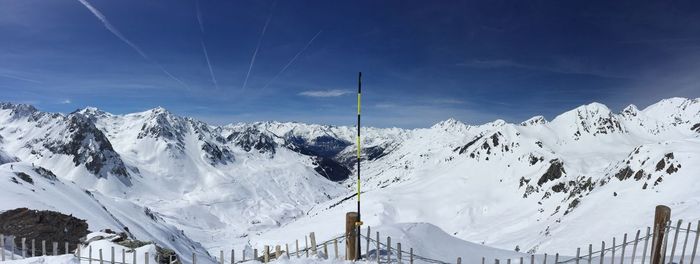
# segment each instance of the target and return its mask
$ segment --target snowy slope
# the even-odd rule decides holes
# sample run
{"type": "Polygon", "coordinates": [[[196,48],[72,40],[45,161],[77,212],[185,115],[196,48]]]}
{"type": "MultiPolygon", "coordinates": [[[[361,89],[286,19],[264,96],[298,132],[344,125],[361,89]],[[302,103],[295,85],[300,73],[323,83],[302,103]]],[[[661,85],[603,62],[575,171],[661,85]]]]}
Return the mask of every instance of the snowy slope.
{"type": "MultiPolygon", "coordinates": [[[[571,253],[575,248],[633,231],[649,224],[654,205],[661,203],[671,206],[675,217],[691,220],[700,219],[694,174],[700,161],[700,99],[671,98],[642,109],[632,105],[618,113],[599,103],[584,105],[561,114],[550,121],[539,115],[516,125],[499,120],[480,125],[468,125],[451,118],[423,130],[363,128],[363,221],[372,226],[411,222],[425,222],[434,224],[457,238],[509,250],[519,247],[522,251],[571,253]]],[[[162,108],[124,115],[114,115],[95,108],[86,108],[67,115],[44,113],[29,105],[0,104],[0,158],[49,168],[62,182],[75,182],[75,188],[89,190],[99,201],[108,200],[150,208],[167,224],[183,230],[186,236],[202,244],[210,251],[298,239],[311,230],[328,237],[338,233],[337,222],[341,222],[346,211],[354,210],[355,128],[296,123],[262,122],[215,127],[190,118],[177,116],[162,108]]],[[[127,220],[130,211],[115,205],[109,212],[127,220]]],[[[68,214],[77,208],[52,206],[68,214]]],[[[17,199],[17,194],[3,194],[1,198],[17,199]]],[[[105,219],[88,220],[98,227],[105,219]]]]}

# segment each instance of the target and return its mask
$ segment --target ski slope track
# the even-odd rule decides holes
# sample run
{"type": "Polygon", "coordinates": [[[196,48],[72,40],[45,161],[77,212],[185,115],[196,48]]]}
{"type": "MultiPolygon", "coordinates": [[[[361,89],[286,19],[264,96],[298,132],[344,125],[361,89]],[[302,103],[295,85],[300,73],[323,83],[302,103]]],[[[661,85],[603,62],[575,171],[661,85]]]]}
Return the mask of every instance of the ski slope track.
{"type": "MultiPolygon", "coordinates": [[[[320,241],[343,233],[344,213],[355,210],[355,128],[297,123],[261,122],[213,126],[157,108],[138,113],[116,115],[90,107],[67,114],[42,112],[27,104],[1,103],[0,114],[0,211],[21,207],[63,212],[87,220],[92,232],[107,228],[128,232],[138,240],[152,240],[187,257],[193,250],[209,261],[221,249],[228,250],[291,243],[314,230],[320,241]]],[[[700,99],[669,98],[640,110],[633,104],[616,113],[598,102],[584,105],[561,114],[550,121],[540,115],[516,124],[498,120],[480,125],[467,125],[452,118],[423,129],[363,128],[362,153],[363,223],[401,231],[414,223],[430,223],[424,230],[440,230],[453,238],[512,252],[517,247],[523,252],[572,254],[578,248],[651,225],[654,206],[661,203],[672,207],[674,219],[700,220],[700,180],[700,99]]],[[[406,232],[406,238],[417,243],[421,240],[406,232]]],[[[444,237],[438,241],[454,241],[444,237]]]]}

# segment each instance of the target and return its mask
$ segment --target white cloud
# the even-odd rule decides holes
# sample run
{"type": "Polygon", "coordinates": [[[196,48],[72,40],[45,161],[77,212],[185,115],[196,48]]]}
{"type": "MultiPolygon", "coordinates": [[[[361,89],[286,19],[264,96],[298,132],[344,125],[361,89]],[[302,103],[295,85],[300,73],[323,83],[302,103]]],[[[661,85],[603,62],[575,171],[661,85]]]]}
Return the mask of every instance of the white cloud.
{"type": "Polygon", "coordinates": [[[66,99],[62,101],[61,100],[60,104],[70,104],[73,102],[69,99],[66,99]]]}
{"type": "Polygon", "coordinates": [[[336,97],[351,93],[351,91],[347,90],[336,89],[333,89],[329,90],[315,90],[305,91],[298,94],[302,96],[313,97],[336,97]]]}

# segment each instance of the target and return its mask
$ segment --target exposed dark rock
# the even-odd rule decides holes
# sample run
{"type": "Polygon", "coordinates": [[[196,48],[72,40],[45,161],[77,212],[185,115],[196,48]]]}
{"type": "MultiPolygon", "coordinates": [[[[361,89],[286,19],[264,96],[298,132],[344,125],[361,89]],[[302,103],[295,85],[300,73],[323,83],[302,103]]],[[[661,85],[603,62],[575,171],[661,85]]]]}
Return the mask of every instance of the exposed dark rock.
{"type": "Polygon", "coordinates": [[[352,143],[329,136],[320,136],[310,141],[298,136],[288,136],[286,139],[286,146],[290,149],[305,155],[323,157],[334,157],[352,143]]]}
{"type": "Polygon", "coordinates": [[[272,137],[269,136],[254,128],[248,128],[241,132],[235,132],[228,136],[226,140],[230,142],[234,142],[235,145],[240,147],[246,151],[249,152],[254,149],[261,153],[269,153],[274,155],[276,145],[272,137]]]}
{"type": "Polygon", "coordinates": [[[342,181],[348,179],[349,175],[350,175],[351,171],[336,161],[330,158],[319,157],[315,160],[314,164],[316,165],[315,170],[316,172],[332,181],[342,181]]]}
{"type": "Polygon", "coordinates": [[[364,149],[365,155],[366,155],[368,160],[375,160],[380,158],[386,155],[388,153],[386,153],[384,148],[379,146],[374,146],[372,147],[371,147],[364,149]]]}
{"type": "Polygon", "coordinates": [[[634,173],[634,172],[628,165],[613,176],[617,178],[621,181],[631,177],[634,173]]]}
{"type": "Polygon", "coordinates": [[[538,186],[542,186],[546,182],[555,180],[561,178],[562,175],[566,173],[563,166],[563,162],[557,159],[553,159],[555,160],[550,160],[550,166],[546,172],[542,175],[538,181],[538,186]]]}
{"type": "Polygon", "coordinates": [[[469,147],[476,143],[476,141],[477,141],[483,137],[483,136],[480,135],[460,148],[459,153],[460,154],[462,154],[466,152],[469,147]]]}
{"type": "Polygon", "coordinates": [[[34,171],[41,176],[51,181],[55,181],[57,180],[57,176],[51,171],[42,167],[34,167],[34,171]]]}
{"type": "Polygon", "coordinates": [[[24,181],[33,185],[34,183],[32,178],[27,174],[23,172],[15,172],[15,173],[18,177],[24,181]]]}
{"type": "MultiPolygon", "coordinates": [[[[19,208],[0,213],[0,233],[15,236],[15,245],[21,245],[21,238],[25,238],[30,242],[32,238],[39,242],[44,240],[48,242],[55,241],[61,243],[68,242],[70,251],[75,250],[76,244],[80,242],[80,239],[86,236],[88,232],[88,225],[86,221],[69,215],[51,211],[42,211],[32,210],[25,208],[19,208]]],[[[41,247],[36,247],[36,255],[41,255],[41,247]]],[[[65,254],[63,246],[59,247],[59,254],[65,254]]],[[[31,247],[28,247],[28,254],[31,255],[31,247]]]]}
{"type": "Polygon", "coordinates": [[[664,169],[666,165],[664,159],[662,159],[657,163],[656,167],[656,171],[660,171],[664,169]]]}
{"type": "Polygon", "coordinates": [[[234,156],[228,148],[224,147],[220,147],[216,145],[209,142],[204,142],[201,147],[204,152],[206,157],[212,165],[219,164],[226,164],[234,160],[234,156]]]}
{"type": "Polygon", "coordinates": [[[700,123],[698,123],[694,125],[691,128],[691,130],[696,132],[700,133],[700,123]]]}
{"type": "Polygon", "coordinates": [[[666,171],[669,175],[670,174],[674,173],[678,171],[678,167],[677,169],[672,163],[667,169],[666,171]]]}

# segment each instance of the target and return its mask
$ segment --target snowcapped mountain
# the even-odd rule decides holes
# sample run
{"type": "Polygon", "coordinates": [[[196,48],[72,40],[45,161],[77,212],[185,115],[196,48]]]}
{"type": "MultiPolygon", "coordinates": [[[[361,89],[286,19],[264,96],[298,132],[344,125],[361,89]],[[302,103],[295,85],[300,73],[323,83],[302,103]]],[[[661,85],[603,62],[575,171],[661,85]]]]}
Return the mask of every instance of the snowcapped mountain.
{"type": "MultiPolygon", "coordinates": [[[[144,236],[165,243],[175,237],[186,236],[184,241],[166,243],[185,256],[188,245],[215,253],[224,248],[291,242],[314,230],[320,239],[343,232],[337,229],[346,211],[354,210],[353,194],[355,163],[355,129],[351,127],[272,122],[243,123],[217,127],[189,118],[177,116],[162,108],[118,116],[90,107],[66,115],[42,112],[29,105],[0,103],[0,160],[4,181],[0,186],[12,191],[4,192],[0,210],[31,206],[77,214],[95,228],[130,229],[140,240],[144,236]],[[15,175],[20,172],[32,173],[37,168],[46,168],[60,184],[44,184],[42,176],[35,174],[30,178],[40,178],[43,190],[53,194],[26,193],[30,184],[15,175]],[[70,192],[71,199],[42,202],[42,197],[70,192]],[[157,220],[140,219],[146,210],[157,220]],[[163,230],[158,232],[134,232],[137,225],[143,230],[163,230]],[[99,209],[99,204],[117,204],[99,209]],[[91,207],[101,213],[89,214],[91,207]]],[[[362,153],[363,221],[371,226],[404,222],[428,222],[459,238],[502,248],[536,252],[556,250],[569,254],[572,249],[648,225],[654,204],[662,203],[672,206],[675,216],[690,219],[700,218],[698,187],[694,175],[700,165],[700,99],[671,98],[640,110],[632,105],[617,113],[596,102],[566,112],[549,121],[539,115],[516,125],[500,120],[480,125],[467,125],[452,118],[425,129],[363,128],[362,153]]]]}

